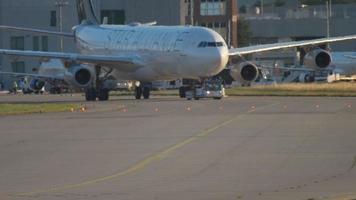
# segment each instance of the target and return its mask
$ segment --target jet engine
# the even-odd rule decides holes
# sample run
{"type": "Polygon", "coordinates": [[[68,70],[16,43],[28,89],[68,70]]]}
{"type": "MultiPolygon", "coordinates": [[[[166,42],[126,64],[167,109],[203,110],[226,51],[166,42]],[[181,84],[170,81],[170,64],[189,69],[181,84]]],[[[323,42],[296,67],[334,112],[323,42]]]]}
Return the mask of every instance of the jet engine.
{"type": "Polygon", "coordinates": [[[259,71],[257,66],[254,63],[250,62],[242,62],[232,66],[230,70],[230,75],[234,80],[239,82],[242,84],[249,84],[252,82],[256,81],[259,75],[259,71]]]}
{"type": "Polygon", "coordinates": [[[70,66],[65,73],[64,77],[65,81],[76,87],[81,88],[86,88],[90,87],[93,82],[95,78],[95,73],[93,69],[92,69],[88,66],[76,65],[72,65],[74,66],[70,66]]]}
{"type": "Polygon", "coordinates": [[[44,86],[45,84],[45,82],[41,80],[35,79],[31,80],[31,81],[29,85],[29,89],[34,92],[40,91],[44,86]]]}
{"type": "Polygon", "coordinates": [[[321,49],[316,49],[312,51],[308,53],[307,53],[304,59],[304,65],[310,68],[315,69],[324,69],[328,67],[331,63],[332,59],[331,55],[328,51],[321,49]]]}

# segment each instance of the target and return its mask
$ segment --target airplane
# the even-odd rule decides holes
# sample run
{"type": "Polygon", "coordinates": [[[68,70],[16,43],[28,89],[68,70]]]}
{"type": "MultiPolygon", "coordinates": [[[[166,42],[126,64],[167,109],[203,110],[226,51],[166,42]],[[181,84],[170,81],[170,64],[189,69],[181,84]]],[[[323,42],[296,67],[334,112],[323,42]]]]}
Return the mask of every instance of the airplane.
{"type": "Polygon", "coordinates": [[[301,82],[314,82],[315,80],[331,82],[338,81],[347,81],[356,80],[356,52],[331,52],[328,50],[316,49],[311,52],[315,54],[311,56],[311,53],[309,53],[304,57],[303,61],[303,65],[300,67],[273,67],[259,66],[260,69],[267,69],[271,70],[275,69],[279,69],[283,71],[291,71],[300,72],[298,76],[294,81],[301,82]],[[315,55],[323,56],[319,60],[323,62],[318,64],[313,61],[315,55]],[[321,74],[320,77],[316,77],[316,74],[321,74]]]}
{"type": "MultiPolygon", "coordinates": [[[[59,88],[55,87],[58,85],[62,85],[75,90],[80,90],[84,85],[78,85],[76,81],[73,78],[72,74],[69,74],[67,70],[63,65],[62,61],[57,59],[50,59],[42,62],[38,68],[33,68],[33,73],[24,73],[4,72],[0,72],[0,74],[12,76],[23,80],[27,80],[23,87],[23,94],[32,93],[37,93],[43,89],[46,85],[46,89],[52,93],[60,93],[59,88]]],[[[93,70],[88,66],[82,63],[82,67],[83,67],[89,70],[93,70]]]]}
{"type": "MultiPolygon", "coordinates": [[[[79,24],[73,28],[71,33],[58,32],[29,28],[5,26],[0,26],[1,29],[24,31],[73,38],[79,53],[42,52],[38,51],[28,51],[0,49],[0,54],[13,56],[49,59],[53,58],[61,59],[66,67],[66,72],[76,84],[85,89],[86,101],[105,101],[109,99],[109,89],[104,87],[105,79],[99,78],[103,68],[110,69],[109,74],[119,80],[138,80],[140,84],[135,87],[135,99],[148,99],[150,95],[150,83],[155,80],[174,80],[182,78],[191,80],[190,87],[184,90],[195,90],[197,83],[215,75],[224,70],[230,58],[239,57],[250,54],[288,48],[307,46],[312,46],[329,43],[356,39],[356,35],[310,40],[260,45],[241,48],[233,48],[229,49],[223,38],[216,32],[208,28],[192,26],[155,26],[137,23],[126,25],[100,25],[95,14],[91,0],[76,0],[79,24]]],[[[255,63],[247,60],[232,66],[229,71],[232,77],[246,81],[252,81],[258,77],[259,70],[255,63]]],[[[311,63],[324,68],[329,59],[324,52],[317,49],[309,52],[308,55],[311,63]]]]}
{"type": "MultiPolygon", "coordinates": [[[[42,61],[38,68],[33,68],[32,72],[33,71],[38,73],[22,73],[4,72],[0,72],[2,74],[12,76],[21,80],[27,80],[23,86],[23,94],[35,93],[39,93],[44,89],[52,94],[60,94],[62,89],[69,89],[72,91],[80,91],[85,87],[74,80],[72,74],[68,73],[67,69],[66,69],[61,60],[57,59],[51,59],[42,61]]],[[[103,72],[100,76],[101,79],[106,79],[104,87],[112,90],[116,90],[119,85],[127,89],[128,87],[126,82],[119,82],[112,77],[107,77],[107,69],[103,69],[104,74],[103,72]]],[[[88,70],[93,70],[89,65],[83,64],[81,65],[88,70]]]]}

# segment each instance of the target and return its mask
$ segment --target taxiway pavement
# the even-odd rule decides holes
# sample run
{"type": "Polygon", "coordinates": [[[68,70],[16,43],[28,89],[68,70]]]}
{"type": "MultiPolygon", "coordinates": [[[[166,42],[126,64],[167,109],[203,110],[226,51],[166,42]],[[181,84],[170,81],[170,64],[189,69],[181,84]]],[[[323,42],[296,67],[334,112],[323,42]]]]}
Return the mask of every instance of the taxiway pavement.
{"type": "MultiPolygon", "coordinates": [[[[189,199],[193,200],[242,199],[284,200],[335,199],[349,195],[350,200],[356,192],[356,98],[280,97],[246,97],[228,98],[220,101],[212,100],[188,101],[170,97],[162,98],[158,97],[147,101],[138,101],[120,97],[108,102],[84,103],[87,108],[86,112],[38,114],[0,117],[0,199],[18,199],[59,200],[68,199],[138,200],[142,199],[173,200],[189,199]]],[[[80,96],[62,96],[33,100],[40,102],[80,102],[80,96]]],[[[4,103],[9,100],[0,97],[0,102],[4,103]]]]}

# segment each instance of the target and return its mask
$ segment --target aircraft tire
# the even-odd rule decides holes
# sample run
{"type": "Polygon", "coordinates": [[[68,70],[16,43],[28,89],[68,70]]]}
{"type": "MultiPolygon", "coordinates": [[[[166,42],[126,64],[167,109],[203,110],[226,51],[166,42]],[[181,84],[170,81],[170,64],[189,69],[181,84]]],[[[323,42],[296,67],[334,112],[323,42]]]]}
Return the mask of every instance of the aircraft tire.
{"type": "Polygon", "coordinates": [[[149,99],[150,97],[150,88],[148,87],[144,87],[143,90],[143,95],[144,99],[149,99]]]}
{"type": "Polygon", "coordinates": [[[90,88],[85,91],[85,96],[87,101],[95,101],[97,96],[96,97],[96,92],[95,88],[90,88]]]}
{"type": "Polygon", "coordinates": [[[135,99],[141,99],[142,95],[142,88],[140,87],[136,87],[135,90],[135,99]]]}
{"type": "Polygon", "coordinates": [[[98,100],[101,101],[108,101],[109,99],[109,90],[107,89],[100,89],[98,96],[98,100]]]}
{"type": "Polygon", "coordinates": [[[186,96],[185,91],[186,93],[186,91],[185,87],[180,87],[179,90],[179,94],[180,98],[185,98],[186,96]]]}

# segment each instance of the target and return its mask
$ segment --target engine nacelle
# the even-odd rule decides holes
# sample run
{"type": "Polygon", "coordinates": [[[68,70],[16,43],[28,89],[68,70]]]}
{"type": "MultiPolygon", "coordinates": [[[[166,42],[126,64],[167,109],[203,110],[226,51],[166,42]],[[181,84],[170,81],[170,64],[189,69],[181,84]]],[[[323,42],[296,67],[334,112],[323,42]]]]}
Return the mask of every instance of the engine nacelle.
{"type": "Polygon", "coordinates": [[[243,84],[249,84],[252,82],[256,81],[259,76],[259,72],[258,68],[254,63],[250,62],[242,62],[232,66],[230,70],[230,75],[234,80],[239,82],[243,84]]]}
{"type": "Polygon", "coordinates": [[[29,85],[29,89],[34,92],[40,91],[44,86],[45,84],[45,82],[41,80],[35,79],[31,80],[31,81],[29,85]]]}
{"type": "Polygon", "coordinates": [[[65,81],[78,88],[87,88],[91,86],[95,78],[95,73],[93,69],[92,69],[88,66],[76,65],[72,65],[74,66],[69,67],[65,73],[64,80],[65,78],[65,81]]]}
{"type": "Polygon", "coordinates": [[[321,49],[316,49],[306,54],[305,58],[304,59],[304,65],[307,67],[314,69],[324,69],[331,65],[332,60],[332,56],[331,55],[328,51],[321,49]]]}

